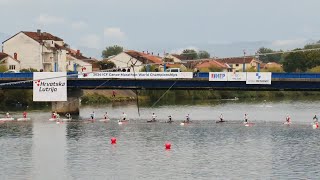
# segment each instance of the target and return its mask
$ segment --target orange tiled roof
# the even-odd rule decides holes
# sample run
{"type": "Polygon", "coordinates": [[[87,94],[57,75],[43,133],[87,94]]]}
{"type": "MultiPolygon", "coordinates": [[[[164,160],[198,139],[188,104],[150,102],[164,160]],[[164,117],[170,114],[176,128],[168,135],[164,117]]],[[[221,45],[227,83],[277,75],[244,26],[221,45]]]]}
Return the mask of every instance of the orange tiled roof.
{"type": "Polygon", "coordinates": [[[139,60],[143,60],[142,61],[143,63],[147,63],[148,62],[143,62],[145,60],[146,60],[152,63],[162,63],[162,59],[161,57],[148,54],[132,50],[129,50],[124,52],[126,53],[132,57],[139,60]]]}
{"type": "Polygon", "coordinates": [[[225,64],[227,63],[223,63],[216,60],[210,59],[204,59],[202,63],[196,65],[196,68],[208,68],[213,66],[216,67],[226,69],[230,68],[225,64]]]}
{"type": "Polygon", "coordinates": [[[2,60],[4,58],[10,56],[8,54],[0,52],[0,60],[2,60]]]}
{"type": "Polygon", "coordinates": [[[41,40],[51,40],[58,41],[62,41],[64,40],[51,34],[46,32],[41,32],[40,34],[36,32],[21,31],[25,34],[31,38],[39,42],[41,42],[41,40]]]}

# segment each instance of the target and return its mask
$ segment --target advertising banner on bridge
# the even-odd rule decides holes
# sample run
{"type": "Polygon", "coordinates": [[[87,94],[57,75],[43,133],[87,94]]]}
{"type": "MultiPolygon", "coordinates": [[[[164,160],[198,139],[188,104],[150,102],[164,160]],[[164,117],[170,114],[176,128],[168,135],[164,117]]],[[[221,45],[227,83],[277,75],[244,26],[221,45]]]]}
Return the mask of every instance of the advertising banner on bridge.
{"type": "Polygon", "coordinates": [[[189,79],[193,78],[193,73],[191,72],[135,72],[137,73],[129,72],[95,72],[93,73],[82,73],[78,74],[78,78],[91,78],[95,79],[97,78],[116,79],[135,79],[133,78],[140,79],[185,79],[189,79]]]}
{"type": "Polygon", "coordinates": [[[226,72],[209,72],[209,81],[228,81],[228,73],[226,72]]]}
{"type": "Polygon", "coordinates": [[[246,81],[246,77],[247,78],[246,72],[228,72],[228,81],[246,81]]]}
{"type": "Polygon", "coordinates": [[[67,101],[67,73],[65,72],[34,72],[33,75],[33,101],[67,101]]]}
{"type": "Polygon", "coordinates": [[[247,72],[247,77],[246,84],[271,84],[271,77],[272,73],[270,72],[247,72]]]}

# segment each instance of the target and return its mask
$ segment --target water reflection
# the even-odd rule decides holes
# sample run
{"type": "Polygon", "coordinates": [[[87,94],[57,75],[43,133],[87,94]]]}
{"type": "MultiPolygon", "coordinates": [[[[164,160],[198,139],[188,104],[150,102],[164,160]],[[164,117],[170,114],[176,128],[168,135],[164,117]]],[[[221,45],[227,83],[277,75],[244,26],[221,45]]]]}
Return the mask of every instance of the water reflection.
{"type": "Polygon", "coordinates": [[[33,127],[31,122],[5,122],[0,124],[0,157],[1,155],[0,162],[0,173],[0,179],[32,179],[32,165],[33,167],[32,158],[32,141],[33,127]]]}
{"type": "Polygon", "coordinates": [[[162,106],[155,108],[142,107],[140,117],[135,105],[117,106],[108,105],[104,106],[86,107],[81,110],[80,119],[87,119],[92,111],[95,111],[97,117],[102,117],[106,110],[112,119],[106,123],[97,121],[93,123],[81,120],[59,124],[47,121],[51,113],[43,112],[31,112],[32,122],[13,122],[0,124],[0,134],[1,172],[0,179],[162,179],[285,179],[289,178],[308,179],[313,179],[319,175],[320,165],[317,160],[317,153],[320,143],[318,139],[320,131],[311,128],[310,121],[317,109],[318,102],[297,102],[293,103],[283,102],[262,102],[260,103],[226,103],[207,105],[162,106]],[[117,122],[122,112],[126,112],[131,120],[128,124],[119,125],[117,122]],[[244,111],[249,114],[249,120],[255,122],[254,126],[246,127],[242,124],[244,111]],[[194,123],[182,127],[179,122],[184,119],[189,112],[194,123]],[[293,120],[293,124],[287,127],[282,124],[286,113],[290,114],[293,120]],[[146,123],[154,111],[161,122],[155,123],[146,123]],[[222,112],[226,120],[233,120],[226,123],[214,123],[222,112]],[[168,113],[172,115],[175,122],[171,124],[163,123],[167,118],[168,113]],[[172,150],[165,151],[164,142],[171,142],[172,150]],[[110,137],[117,137],[117,145],[111,145],[110,137]]]}

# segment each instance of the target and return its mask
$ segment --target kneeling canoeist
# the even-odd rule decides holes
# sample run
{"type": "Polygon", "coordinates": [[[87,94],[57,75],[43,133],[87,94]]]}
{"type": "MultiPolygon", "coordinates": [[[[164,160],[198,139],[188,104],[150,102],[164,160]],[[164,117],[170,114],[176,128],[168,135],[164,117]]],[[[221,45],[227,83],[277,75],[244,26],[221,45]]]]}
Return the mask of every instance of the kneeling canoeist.
{"type": "Polygon", "coordinates": [[[104,115],[104,119],[109,119],[107,111],[104,115]]]}
{"type": "Polygon", "coordinates": [[[185,123],[189,123],[190,121],[190,116],[191,115],[187,114],[185,123]]]}
{"type": "Polygon", "coordinates": [[[246,114],[245,113],[244,118],[245,123],[248,123],[248,114],[246,114]]]}
{"type": "Polygon", "coordinates": [[[8,111],[6,114],[6,118],[10,118],[10,115],[8,111]]]}
{"type": "Polygon", "coordinates": [[[174,122],[172,120],[172,116],[170,114],[168,117],[168,122],[174,122]]]}
{"type": "Polygon", "coordinates": [[[69,120],[73,118],[71,117],[70,113],[68,113],[64,116],[68,117],[66,118],[69,119],[69,120]]]}
{"type": "Polygon", "coordinates": [[[95,116],[95,112],[94,111],[90,114],[91,120],[94,120],[95,116]]]}
{"type": "Polygon", "coordinates": [[[123,112],[122,116],[121,121],[126,121],[127,117],[127,115],[123,112]]]}
{"type": "Polygon", "coordinates": [[[289,115],[287,113],[286,119],[286,123],[290,123],[291,121],[291,119],[289,115]]]}
{"type": "Polygon", "coordinates": [[[23,114],[23,118],[27,118],[27,112],[24,111],[23,114]]]}
{"type": "Polygon", "coordinates": [[[313,119],[314,123],[318,122],[318,119],[316,115],[313,117],[313,119]]]}
{"type": "Polygon", "coordinates": [[[152,115],[152,121],[156,121],[156,117],[157,117],[154,112],[152,115]]]}
{"type": "Polygon", "coordinates": [[[223,122],[223,114],[221,112],[220,118],[220,122],[223,122]]]}

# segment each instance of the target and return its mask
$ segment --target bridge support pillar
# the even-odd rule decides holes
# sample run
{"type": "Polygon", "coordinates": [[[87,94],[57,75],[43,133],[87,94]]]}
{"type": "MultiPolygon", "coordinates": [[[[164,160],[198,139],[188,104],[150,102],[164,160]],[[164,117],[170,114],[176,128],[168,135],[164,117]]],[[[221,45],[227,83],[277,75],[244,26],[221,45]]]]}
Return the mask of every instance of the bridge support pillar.
{"type": "Polygon", "coordinates": [[[81,89],[68,89],[68,96],[67,101],[63,102],[52,102],[52,112],[56,112],[62,115],[69,113],[73,115],[79,115],[80,99],[83,93],[81,89]]]}

